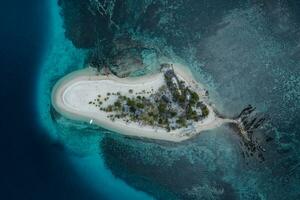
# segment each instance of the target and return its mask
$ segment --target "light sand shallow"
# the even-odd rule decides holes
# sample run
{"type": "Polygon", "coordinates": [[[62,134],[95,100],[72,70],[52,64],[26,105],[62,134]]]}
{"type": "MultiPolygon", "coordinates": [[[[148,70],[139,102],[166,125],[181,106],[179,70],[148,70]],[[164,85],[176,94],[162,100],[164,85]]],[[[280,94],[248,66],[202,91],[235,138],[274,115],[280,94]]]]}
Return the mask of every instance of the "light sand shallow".
{"type": "MultiPolygon", "coordinates": [[[[101,99],[105,97],[107,93],[115,93],[119,92],[123,95],[132,96],[137,92],[148,91],[157,91],[164,83],[164,77],[162,73],[146,76],[131,78],[119,78],[111,74],[108,76],[99,75],[94,69],[87,68],[72,73],[61,79],[55,86],[52,92],[52,103],[56,111],[68,118],[87,122],[91,122],[109,130],[125,135],[139,137],[162,140],[178,142],[188,139],[203,131],[215,128],[227,122],[232,122],[232,120],[218,118],[214,112],[211,106],[207,105],[210,112],[207,118],[200,122],[194,123],[193,127],[179,129],[168,132],[162,128],[155,128],[151,126],[143,125],[133,122],[127,123],[121,119],[117,119],[113,121],[107,117],[110,114],[100,110],[99,108],[89,104],[89,102],[101,95],[101,99]],[[133,89],[133,93],[129,94],[129,89],[133,89]]],[[[187,82],[200,96],[204,96],[205,90],[194,80],[190,71],[180,64],[173,64],[176,74],[187,82]]],[[[105,106],[111,104],[115,101],[116,97],[112,96],[102,105],[105,106]]],[[[148,93],[143,96],[149,95],[148,93]]]]}

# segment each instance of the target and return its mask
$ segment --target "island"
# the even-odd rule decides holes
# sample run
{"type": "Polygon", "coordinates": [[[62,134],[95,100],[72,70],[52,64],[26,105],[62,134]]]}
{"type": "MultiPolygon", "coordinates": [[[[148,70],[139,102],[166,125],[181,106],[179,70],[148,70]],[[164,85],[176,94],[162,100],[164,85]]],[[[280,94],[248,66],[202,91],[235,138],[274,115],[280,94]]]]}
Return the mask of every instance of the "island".
{"type": "Polygon", "coordinates": [[[218,116],[208,101],[208,93],[201,84],[196,81],[188,68],[178,63],[162,63],[160,66],[160,72],[155,74],[136,77],[132,77],[120,78],[109,72],[100,73],[94,68],[89,67],[69,74],[57,82],[52,91],[52,104],[55,110],[63,116],[70,119],[87,122],[124,135],[152,139],[177,142],[183,141],[193,137],[204,131],[218,127],[225,123],[233,123],[237,124],[238,120],[225,118],[218,116]]]}

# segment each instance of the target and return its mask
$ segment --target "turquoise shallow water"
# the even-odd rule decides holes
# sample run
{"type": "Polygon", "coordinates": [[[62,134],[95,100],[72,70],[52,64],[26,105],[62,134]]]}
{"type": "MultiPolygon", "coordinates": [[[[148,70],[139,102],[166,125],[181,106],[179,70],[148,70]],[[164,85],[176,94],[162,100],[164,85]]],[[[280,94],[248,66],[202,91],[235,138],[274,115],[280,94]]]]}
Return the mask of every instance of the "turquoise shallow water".
{"type": "MultiPolygon", "coordinates": [[[[167,39],[153,38],[149,39],[149,35],[134,35],[135,39],[144,41],[150,46],[157,46],[173,60],[184,60],[193,72],[196,78],[204,84],[209,90],[212,101],[220,112],[229,116],[237,115],[247,104],[255,105],[259,113],[266,115],[268,120],[264,127],[255,134],[267,151],[265,155],[266,161],[261,164],[255,156],[243,158],[243,149],[238,136],[231,128],[224,127],[204,133],[192,140],[179,144],[173,144],[124,138],[108,131],[82,123],[71,121],[61,117],[51,109],[50,97],[51,89],[57,80],[68,73],[84,66],[86,50],[77,49],[65,36],[58,5],[54,2],[51,3],[52,14],[47,53],[41,66],[37,94],[38,109],[40,122],[57,145],[67,152],[66,161],[70,163],[82,178],[82,183],[97,192],[106,194],[108,199],[247,199],[297,199],[299,195],[300,176],[299,165],[299,111],[300,99],[299,42],[295,37],[299,28],[296,14],[286,6],[274,4],[274,13],[259,4],[247,4],[242,6],[235,0],[225,5],[213,6],[222,16],[213,15],[206,20],[206,12],[199,12],[206,4],[193,8],[188,6],[190,15],[200,16],[198,23],[189,26],[188,20],[178,25],[176,36],[167,39]],[[270,142],[265,142],[268,136],[274,139],[270,142]],[[208,25],[209,30],[201,30],[208,25]]],[[[161,12],[164,16],[161,21],[164,31],[173,30],[173,26],[165,22],[177,22],[166,12],[161,12]]],[[[144,58],[152,63],[154,55],[145,53],[144,58]]],[[[141,72],[148,73],[153,71],[149,63],[147,70],[141,72]]]]}
{"type": "Polygon", "coordinates": [[[94,190],[106,195],[111,199],[152,199],[152,198],[141,192],[135,190],[119,179],[114,177],[110,171],[104,164],[99,147],[98,142],[101,141],[104,131],[98,130],[91,130],[90,133],[86,130],[87,125],[73,122],[63,119],[61,123],[64,127],[59,126],[52,118],[50,110],[51,110],[51,106],[50,98],[51,90],[57,80],[68,73],[81,68],[84,66],[84,51],[78,50],[65,38],[61,16],[59,14],[59,8],[55,1],[52,1],[50,8],[51,10],[51,24],[48,43],[48,49],[44,61],[41,66],[40,71],[38,90],[38,110],[40,118],[40,121],[52,139],[67,146],[67,155],[66,160],[74,165],[74,169],[78,171],[82,178],[82,184],[87,185],[94,190]]]}

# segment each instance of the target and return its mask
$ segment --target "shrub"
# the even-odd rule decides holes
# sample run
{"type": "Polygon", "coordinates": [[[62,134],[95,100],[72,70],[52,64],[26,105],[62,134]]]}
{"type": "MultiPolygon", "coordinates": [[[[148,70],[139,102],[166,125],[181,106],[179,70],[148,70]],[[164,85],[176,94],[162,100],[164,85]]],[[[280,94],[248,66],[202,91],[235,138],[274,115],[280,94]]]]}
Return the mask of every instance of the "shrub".
{"type": "Polygon", "coordinates": [[[133,107],[135,107],[136,103],[135,100],[131,99],[128,98],[127,101],[127,105],[133,107]]]}
{"type": "Polygon", "coordinates": [[[208,106],[204,106],[202,109],[202,114],[204,117],[208,116],[209,112],[208,108],[206,107],[208,106]]]}
{"type": "Polygon", "coordinates": [[[163,122],[162,118],[159,118],[158,123],[160,124],[164,123],[163,122]]]}
{"type": "Polygon", "coordinates": [[[114,104],[114,106],[120,108],[121,106],[121,102],[120,101],[116,101],[114,104]]]}
{"type": "Polygon", "coordinates": [[[186,125],[186,119],[182,116],[180,117],[176,120],[176,124],[177,122],[180,126],[181,127],[185,127],[186,125]]]}
{"type": "Polygon", "coordinates": [[[144,104],[139,102],[135,105],[139,108],[142,109],[144,108],[144,104]]]}
{"type": "Polygon", "coordinates": [[[165,112],[166,110],[166,104],[162,102],[160,102],[158,106],[158,110],[160,114],[161,112],[161,114],[165,112]]]}
{"type": "Polygon", "coordinates": [[[129,108],[130,112],[134,113],[136,110],[137,109],[133,106],[130,106],[129,108]]]}
{"type": "Polygon", "coordinates": [[[178,113],[174,111],[170,111],[170,113],[171,117],[175,117],[177,114],[178,113]]]}
{"type": "Polygon", "coordinates": [[[199,96],[196,92],[192,91],[190,91],[191,98],[190,99],[190,103],[194,105],[199,101],[199,96]]]}
{"type": "Polygon", "coordinates": [[[187,117],[186,115],[187,119],[192,119],[196,120],[197,118],[197,112],[193,110],[191,106],[188,106],[187,110],[186,111],[187,117]]]}
{"type": "Polygon", "coordinates": [[[106,109],[107,112],[112,112],[113,110],[113,108],[110,104],[106,109]]]}
{"type": "Polygon", "coordinates": [[[185,102],[185,96],[183,95],[179,95],[178,100],[179,103],[182,104],[185,102]]]}

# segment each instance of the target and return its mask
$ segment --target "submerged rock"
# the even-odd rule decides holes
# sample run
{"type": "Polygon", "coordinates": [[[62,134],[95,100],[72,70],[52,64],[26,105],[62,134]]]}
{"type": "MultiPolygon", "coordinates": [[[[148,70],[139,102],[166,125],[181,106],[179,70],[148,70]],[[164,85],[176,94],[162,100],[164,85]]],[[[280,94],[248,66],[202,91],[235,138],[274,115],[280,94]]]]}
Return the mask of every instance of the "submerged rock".
{"type": "Polygon", "coordinates": [[[100,146],[103,152],[104,159],[107,166],[115,176],[123,179],[127,183],[139,190],[143,190],[158,199],[237,199],[233,190],[232,186],[221,179],[222,173],[214,168],[215,152],[205,146],[195,147],[194,151],[190,151],[191,157],[200,157],[191,163],[189,156],[180,154],[186,149],[178,150],[174,147],[170,147],[162,145],[138,141],[129,140],[122,138],[107,137],[101,141],[100,146]],[[208,165],[212,161],[212,166],[208,165]]]}

